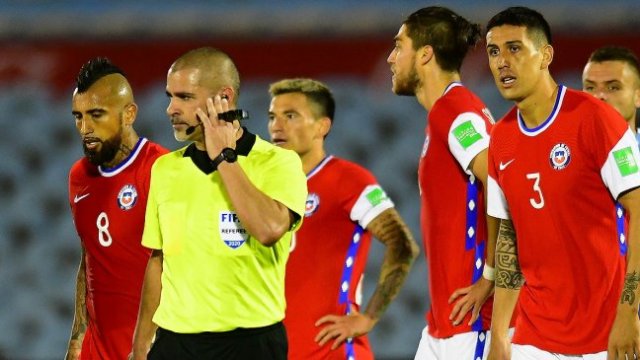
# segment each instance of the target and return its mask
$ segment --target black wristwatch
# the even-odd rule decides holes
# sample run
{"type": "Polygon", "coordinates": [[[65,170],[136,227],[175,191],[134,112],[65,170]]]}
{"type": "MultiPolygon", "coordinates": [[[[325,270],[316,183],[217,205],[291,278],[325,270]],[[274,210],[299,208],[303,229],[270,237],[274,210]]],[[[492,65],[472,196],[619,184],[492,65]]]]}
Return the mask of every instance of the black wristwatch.
{"type": "Polygon", "coordinates": [[[217,169],[218,165],[224,161],[231,163],[236,162],[237,158],[237,154],[235,150],[231,148],[228,147],[223,149],[219,155],[211,161],[212,165],[217,169]]]}

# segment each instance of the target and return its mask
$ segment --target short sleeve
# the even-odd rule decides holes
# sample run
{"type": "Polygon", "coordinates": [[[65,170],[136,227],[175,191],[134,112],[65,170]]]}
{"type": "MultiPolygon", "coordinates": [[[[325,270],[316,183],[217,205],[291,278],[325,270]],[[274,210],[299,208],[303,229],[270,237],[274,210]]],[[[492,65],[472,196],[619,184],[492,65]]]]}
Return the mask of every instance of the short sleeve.
{"type": "Polygon", "coordinates": [[[384,190],[377,184],[366,186],[362,191],[351,210],[350,215],[351,220],[359,223],[365,229],[369,223],[384,211],[395,206],[384,190]]]}
{"type": "Polygon", "coordinates": [[[157,173],[157,162],[152,166],[151,173],[151,178],[149,187],[147,203],[145,215],[144,229],[142,239],[142,245],[148,248],[155,249],[162,249],[162,237],[160,229],[158,210],[157,196],[156,196],[158,185],[154,185],[154,173],[157,173]]]}
{"type": "Polygon", "coordinates": [[[492,146],[489,146],[488,155],[488,168],[487,201],[487,214],[496,218],[505,219],[510,219],[510,215],[508,205],[504,194],[497,179],[498,179],[495,162],[492,146]]]}
{"type": "Polygon", "coordinates": [[[640,154],[635,137],[631,130],[627,129],[623,135],[610,151],[604,164],[601,169],[601,176],[605,185],[606,185],[614,199],[618,198],[620,194],[632,189],[640,186],[640,171],[639,166],[640,154]]]}
{"type": "Polygon", "coordinates": [[[299,157],[294,151],[276,148],[276,150],[271,158],[265,163],[261,165],[265,167],[266,175],[266,179],[265,184],[262,190],[266,195],[279,202],[298,215],[299,221],[292,225],[293,230],[298,228],[304,215],[304,211],[307,194],[307,188],[306,177],[303,171],[301,161],[299,157]]]}
{"type": "Polygon", "coordinates": [[[469,174],[471,174],[468,168],[472,160],[482,151],[488,147],[489,143],[489,137],[484,119],[478,114],[471,112],[466,112],[457,116],[452,123],[449,129],[448,138],[448,143],[449,149],[463,170],[469,174]]]}

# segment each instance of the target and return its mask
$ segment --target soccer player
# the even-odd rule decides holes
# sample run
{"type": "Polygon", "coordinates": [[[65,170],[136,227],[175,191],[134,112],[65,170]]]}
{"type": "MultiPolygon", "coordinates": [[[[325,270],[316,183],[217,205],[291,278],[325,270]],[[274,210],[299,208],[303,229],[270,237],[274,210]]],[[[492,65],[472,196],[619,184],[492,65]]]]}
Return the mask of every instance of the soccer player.
{"type": "Polygon", "coordinates": [[[292,234],[301,224],[307,192],[300,159],[293,151],[282,149],[260,138],[241,126],[238,117],[225,121],[218,116],[235,108],[239,92],[240,81],[238,70],[230,57],[220,50],[206,47],[192,50],[179,57],[168,70],[166,90],[169,100],[167,111],[177,140],[191,142],[187,146],[159,158],[153,168],[142,245],[154,249],[145,274],[141,308],[134,338],[133,355],[135,359],[248,359],[285,360],[287,353],[287,339],[282,322],[285,310],[284,277],[292,234]],[[149,351],[155,329],[158,328],[156,339],[149,351]]]}
{"type": "Polygon", "coordinates": [[[640,64],[637,57],[630,49],[616,46],[605,46],[594,51],[590,56],[582,75],[583,90],[608,103],[620,113],[627,122],[638,139],[636,117],[637,110],[640,106],[640,64]]]}
{"type": "MultiPolygon", "coordinates": [[[[484,195],[487,176],[487,149],[493,120],[489,111],[479,98],[461,83],[460,68],[468,49],[474,46],[481,37],[479,25],[471,23],[447,8],[434,6],[420,9],[407,17],[395,38],[395,46],[387,60],[391,67],[393,92],[398,95],[415,96],[418,102],[429,112],[418,173],[421,196],[421,224],[425,251],[430,276],[429,287],[431,306],[426,315],[427,324],[417,351],[415,359],[479,359],[486,353],[487,333],[490,324],[491,302],[489,298],[493,290],[493,254],[495,243],[488,242],[484,195]]],[[[497,224],[491,223],[490,229],[497,230],[497,224]]]]}
{"type": "Polygon", "coordinates": [[[289,343],[289,360],[336,359],[373,359],[373,354],[366,336],[377,322],[386,308],[399,291],[419,250],[409,230],[394,207],[393,203],[369,171],[356,164],[326,153],[324,141],[333,123],[335,103],[329,88],[321,82],[309,79],[285,79],[272,84],[269,90],[271,97],[268,127],[272,142],[281,147],[295,151],[301,158],[309,193],[306,203],[304,224],[296,234],[286,271],[286,293],[287,305],[285,321],[289,343]],[[361,311],[361,285],[372,234],[387,247],[378,284],[365,310],[361,311]]]}
{"type": "Polygon", "coordinates": [[[498,89],[504,98],[515,102],[515,106],[493,128],[489,151],[488,214],[502,219],[496,246],[496,286],[493,311],[490,359],[555,359],[562,358],[607,359],[633,358],[640,353],[640,323],[637,315],[640,298],[640,179],[638,146],[628,125],[614,109],[584,92],[569,89],[556,83],[548,70],[554,56],[549,25],[540,13],[526,7],[511,7],[495,15],[487,24],[486,47],[491,71],[498,89]],[[615,200],[620,202],[630,214],[629,238],[617,237],[615,200]],[[511,347],[506,328],[516,303],[520,310],[511,347]],[[624,258],[618,242],[628,242],[626,274],[624,258]]]}
{"type": "Polygon", "coordinates": [[[123,71],[104,58],[95,58],[83,65],[77,78],[77,85],[72,98],[72,111],[77,129],[81,137],[85,156],[73,165],[69,174],[69,201],[75,226],[80,239],[82,252],[76,283],[75,315],[66,359],[98,360],[103,359],[124,359],[129,352],[139,306],[142,282],[150,251],[140,245],[150,179],[150,170],[155,159],[166,152],[162,147],[138,136],[133,127],[137,112],[132,91],[123,71]]]}
{"type": "MultiPolygon", "coordinates": [[[[616,46],[606,46],[593,51],[584,69],[582,78],[583,90],[608,103],[616,109],[625,119],[636,136],[636,140],[640,143],[640,136],[637,132],[636,117],[637,108],[640,107],[640,65],[637,58],[630,49],[616,46]]],[[[625,228],[625,212],[621,204],[616,203],[618,220],[618,236],[625,236],[629,234],[625,228]]],[[[626,253],[627,244],[624,242],[620,244],[622,252],[626,253]]]]}

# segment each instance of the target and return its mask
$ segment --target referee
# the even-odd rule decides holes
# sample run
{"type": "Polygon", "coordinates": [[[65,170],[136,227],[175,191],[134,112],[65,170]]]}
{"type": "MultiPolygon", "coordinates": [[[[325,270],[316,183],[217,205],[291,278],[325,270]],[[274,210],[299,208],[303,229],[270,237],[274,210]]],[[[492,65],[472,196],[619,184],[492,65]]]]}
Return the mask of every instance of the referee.
{"type": "Polygon", "coordinates": [[[239,91],[239,73],[230,57],[219,50],[207,47],[189,51],[174,62],[168,72],[166,91],[170,101],[167,110],[176,140],[190,142],[187,146],[159,158],[153,166],[142,244],[154,250],[146,270],[139,316],[134,337],[132,358],[153,360],[200,359],[287,359],[287,341],[282,321],[285,309],[284,276],[293,231],[300,226],[306,198],[306,179],[296,152],[278,148],[242,127],[238,119],[226,121],[218,114],[242,114],[234,110],[239,91]],[[157,339],[151,344],[154,333],[157,339]]]}

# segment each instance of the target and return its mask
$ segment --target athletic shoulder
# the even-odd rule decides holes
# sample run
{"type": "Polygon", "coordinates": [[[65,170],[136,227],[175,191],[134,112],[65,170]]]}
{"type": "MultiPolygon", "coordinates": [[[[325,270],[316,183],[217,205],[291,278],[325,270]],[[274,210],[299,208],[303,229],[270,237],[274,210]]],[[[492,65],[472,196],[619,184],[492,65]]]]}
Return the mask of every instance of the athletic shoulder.
{"type": "Polygon", "coordinates": [[[169,153],[169,150],[168,150],[161,145],[157,143],[150,141],[148,141],[148,143],[145,149],[147,156],[151,157],[156,158],[162,155],[169,153]]]}
{"type": "Polygon", "coordinates": [[[69,176],[70,180],[75,178],[82,177],[92,175],[96,175],[99,173],[97,168],[98,167],[90,163],[84,156],[73,163],[69,171],[69,176]]]}
{"type": "Polygon", "coordinates": [[[258,162],[265,162],[269,161],[284,162],[292,162],[301,165],[301,161],[297,153],[292,150],[285,149],[277,146],[261,138],[257,135],[255,135],[256,139],[254,144],[248,156],[258,162]]]}
{"type": "Polygon", "coordinates": [[[512,126],[517,126],[517,107],[513,106],[506,114],[495,123],[493,127],[491,132],[492,136],[497,133],[503,131],[512,126]]]}
{"type": "Polygon", "coordinates": [[[624,119],[613,107],[601,100],[589,94],[582,91],[567,88],[564,96],[561,110],[565,116],[570,117],[573,121],[580,122],[586,126],[592,128],[593,131],[598,132],[604,131],[606,127],[615,128],[619,131],[623,132],[629,127],[624,119]]]}
{"type": "Polygon", "coordinates": [[[351,161],[341,158],[333,156],[329,165],[331,170],[339,173],[343,179],[351,179],[362,178],[371,179],[375,181],[374,175],[367,169],[361,165],[351,161]]]}

